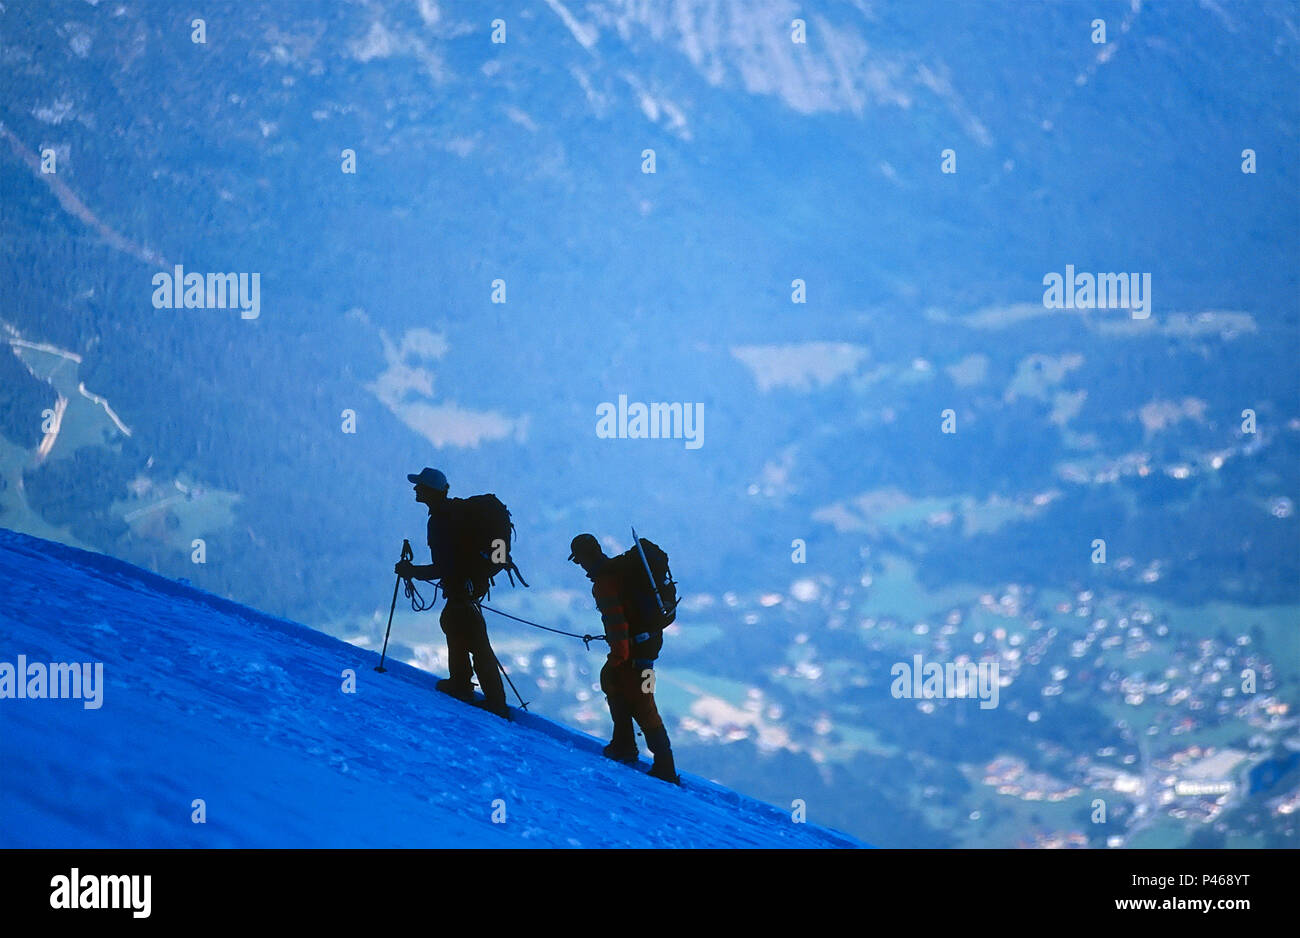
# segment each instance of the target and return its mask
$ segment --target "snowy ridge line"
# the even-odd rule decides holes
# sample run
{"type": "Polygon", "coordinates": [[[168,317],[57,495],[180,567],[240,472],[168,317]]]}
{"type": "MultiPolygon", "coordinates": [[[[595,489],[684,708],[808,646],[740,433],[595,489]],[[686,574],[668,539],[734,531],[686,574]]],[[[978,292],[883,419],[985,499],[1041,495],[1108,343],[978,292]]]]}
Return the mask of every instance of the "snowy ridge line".
{"type": "MultiPolygon", "coordinates": [[[[758,800],[704,778],[679,771],[684,784],[684,792],[703,797],[706,801],[735,808],[745,813],[759,815],[764,823],[790,824],[789,814],[770,804],[758,800]]],[[[603,741],[589,734],[530,712],[512,710],[511,717],[520,725],[566,743],[599,759],[603,759],[603,741]]],[[[809,823],[808,827],[815,829],[836,843],[832,845],[844,848],[862,848],[866,845],[833,829],[809,823]]]]}
{"type": "MultiPolygon", "coordinates": [[[[778,831],[791,823],[788,813],[774,806],[707,779],[678,770],[685,786],[680,792],[712,804],[731,808],[754,817],[757,822],[770,825],[778,831]]],[[[602,740],[582,731],[537,714],[511,707],[511,718],[516,724],[587,754],[600,763],[604,761],[602,740]]],[[[437,675],[390,658],[386,664],[390,675],[436,695],[437,675]]],[[[860,849],[872,846],[834,829],[811,823],[802,826],[817,832],[831,842],[829,848],[860,849]]],[[[371,649],[349,648],[378,660],[371,649]]],[[[635,772],[630,766],[626,771],[635,772]]]]}
{"type": "Polygon", "coordinates": [[[0,776],[0,846],[48,847],[199,846],[427,847],[438,846],[843,849],[869,846],[816,823],[795,823],[785,810],[685,773],[681,789],[602,758],[602,740],[547,718],[515,709],[510,723],[437,692],[437,676],[392,658],[383,677],[370,673],[379,655],[290,620],[272,616],[108,556],[0,528],[0,576],[15,577],[6,602],[0,602],[0,632],[5,644],[50,656],[86,654],[106,662],[113,705],[89,724],[81,709],[16,707],[4,713],[0,763],[13,770],[0,776]],[[367,687],[360,698],[339,695],[339,668],[352,668],[367,687]],[[215,807],[211,828],[189,822],[194,795],[215,807]],[[510,804],[510,828],[486,820],[488,797],[510,804]],[[82,802],[57,795],[89,787],[99,793],[96,809],[86,816],[82,802]],[[623,828],[628,813],[641,822],[623,828]]]}
{"type": "Polygon", "coordinates": [[[0,528],[0,547],[39,560],[46,560],[53,557],[67,563],[92,570],[110,579],[126,584],[136,583],[151,591],[201,604],[221,613],[256,622],[265,626],[306,640],[322,648],[332,649],[338,640],[303,624],[275,616],[238,603],[189,584],[179,582],[110,556],[31,536],[5,528],[0,528]]]}

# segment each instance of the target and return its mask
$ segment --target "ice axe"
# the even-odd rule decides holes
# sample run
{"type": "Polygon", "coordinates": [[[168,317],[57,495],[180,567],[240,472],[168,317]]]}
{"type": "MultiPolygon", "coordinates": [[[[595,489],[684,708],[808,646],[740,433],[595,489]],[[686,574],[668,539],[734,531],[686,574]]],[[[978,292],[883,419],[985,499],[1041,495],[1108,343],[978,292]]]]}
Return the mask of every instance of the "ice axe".
{"type": "MultiPolygon", "coordinates": [[[[386,648],[389,638],[398,590],[402,577],[398,575],[395,583],[387,628],[380,663],[374,670],[382,673],[387,671],[383,666],[386,655],[386,648]]],[[[404,539],[401,554],[401,560],[410,562],[413,558],[413,552],[408,540],[404,539]]]]}
{"type": "Polygon", "coordinates": [[[633,540],[652,588],[658,608],[666,621],[668,616],[668,611],[659,592],[659,589],[644,550],[633,526],[632,530],[633,540]]]}

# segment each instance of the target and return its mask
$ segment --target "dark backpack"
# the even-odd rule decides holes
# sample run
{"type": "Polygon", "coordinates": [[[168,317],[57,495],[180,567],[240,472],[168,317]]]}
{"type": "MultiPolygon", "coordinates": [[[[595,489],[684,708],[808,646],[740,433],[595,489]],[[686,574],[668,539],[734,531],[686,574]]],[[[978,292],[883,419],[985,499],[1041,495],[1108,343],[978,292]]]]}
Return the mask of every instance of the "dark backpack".
{"type": "Polygon", "coordinates": [[[487,597],[496,575],[506,571],[512,586],[516,575],[524,586],[528,585],[510,555],[514,530],[509,509],[493,494],[484,494],[465,498],[448,499],[445,510],[451,541],[449,545],[457,577],[469,581],[471,596],[480,600],[487,597]]]}
{"type": "Polygon", "coordinates": [[[672,577],[667,553],[646,538],[640,538],[639,542],[645,555],[645,561],[635,546],[611,559],[618,577],[620,599],[629,627],[633,657],[651,660],[656,658],[662,646],[662,631],[674,622],[678,597],[676,584],[672,577]]]}

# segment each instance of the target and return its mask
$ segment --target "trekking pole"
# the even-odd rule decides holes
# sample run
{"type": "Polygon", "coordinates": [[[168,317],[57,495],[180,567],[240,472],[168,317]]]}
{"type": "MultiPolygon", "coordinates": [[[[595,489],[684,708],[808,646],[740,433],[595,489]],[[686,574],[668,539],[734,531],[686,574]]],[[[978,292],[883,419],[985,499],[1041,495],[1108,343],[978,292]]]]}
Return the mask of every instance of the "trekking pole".
{"type": "MultiPolygon", "coordinates": [[[[528,706],[523,700],[498,657],[497,662],[498,667],[516,695],[520,702],[521,708],[526,711],[528,706]]],[[[496,657],[494,653],[494,658],[496,657]]]]}
{"type": "MultiPolygon", "coordinates": [[[[399,574],[395,583],[389,619],[384,641],[380,664],[374,670],[383,673],[387,671],[383,666],[386,655],[386,651],[394,613],[398,589],[402,579],[399,574]]],[[[404,539],[402,548],[401,559],[407,561],[413,559],[413,552],[408,540],[404,539]]]]}

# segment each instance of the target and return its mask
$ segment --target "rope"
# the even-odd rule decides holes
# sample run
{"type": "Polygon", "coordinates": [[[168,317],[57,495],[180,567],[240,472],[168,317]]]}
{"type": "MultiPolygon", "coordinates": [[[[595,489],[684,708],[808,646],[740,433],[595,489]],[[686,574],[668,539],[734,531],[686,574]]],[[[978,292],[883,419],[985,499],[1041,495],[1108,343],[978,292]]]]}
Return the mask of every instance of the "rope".
{"type": "Polygon", "coordinates": [[[605,635],[592,636],[594,635],[572,633],[549,627],[507,613],[484,604],[480,604],[481,608],[488,610],[512,620],[554,633],[582,639],[589,651],[590,642],[594,640],[605,640],[605,635]]]}
{"type": "Polygon", "coordinates": [[[426,602],[415,586],[413,580],[409,578],[405,580],[404,595],[410,602],[412,610],[416,612],[421,612],[430,610],[436,605],[437,599],[437,587],[435,583],[433,599],[426,602]]]}
{"type": "MultiPolygon", "coordinates": [[[[573,633],[553,628],[518,617],[487,605],[479,601],[476,605],[502,616],[527,625],[554,633],[583,640],[588,651],[592,640],[605,640],[605,635],[594,635],[573,633]]],[[[436,584],[432,600],[426,601],[415,586],[412,579],[405,579],[404,595],[410,602],[412,610],[416,612],[427,611],[435,607],[437,600],[437,592],[438,588],[436,584]]]]}

